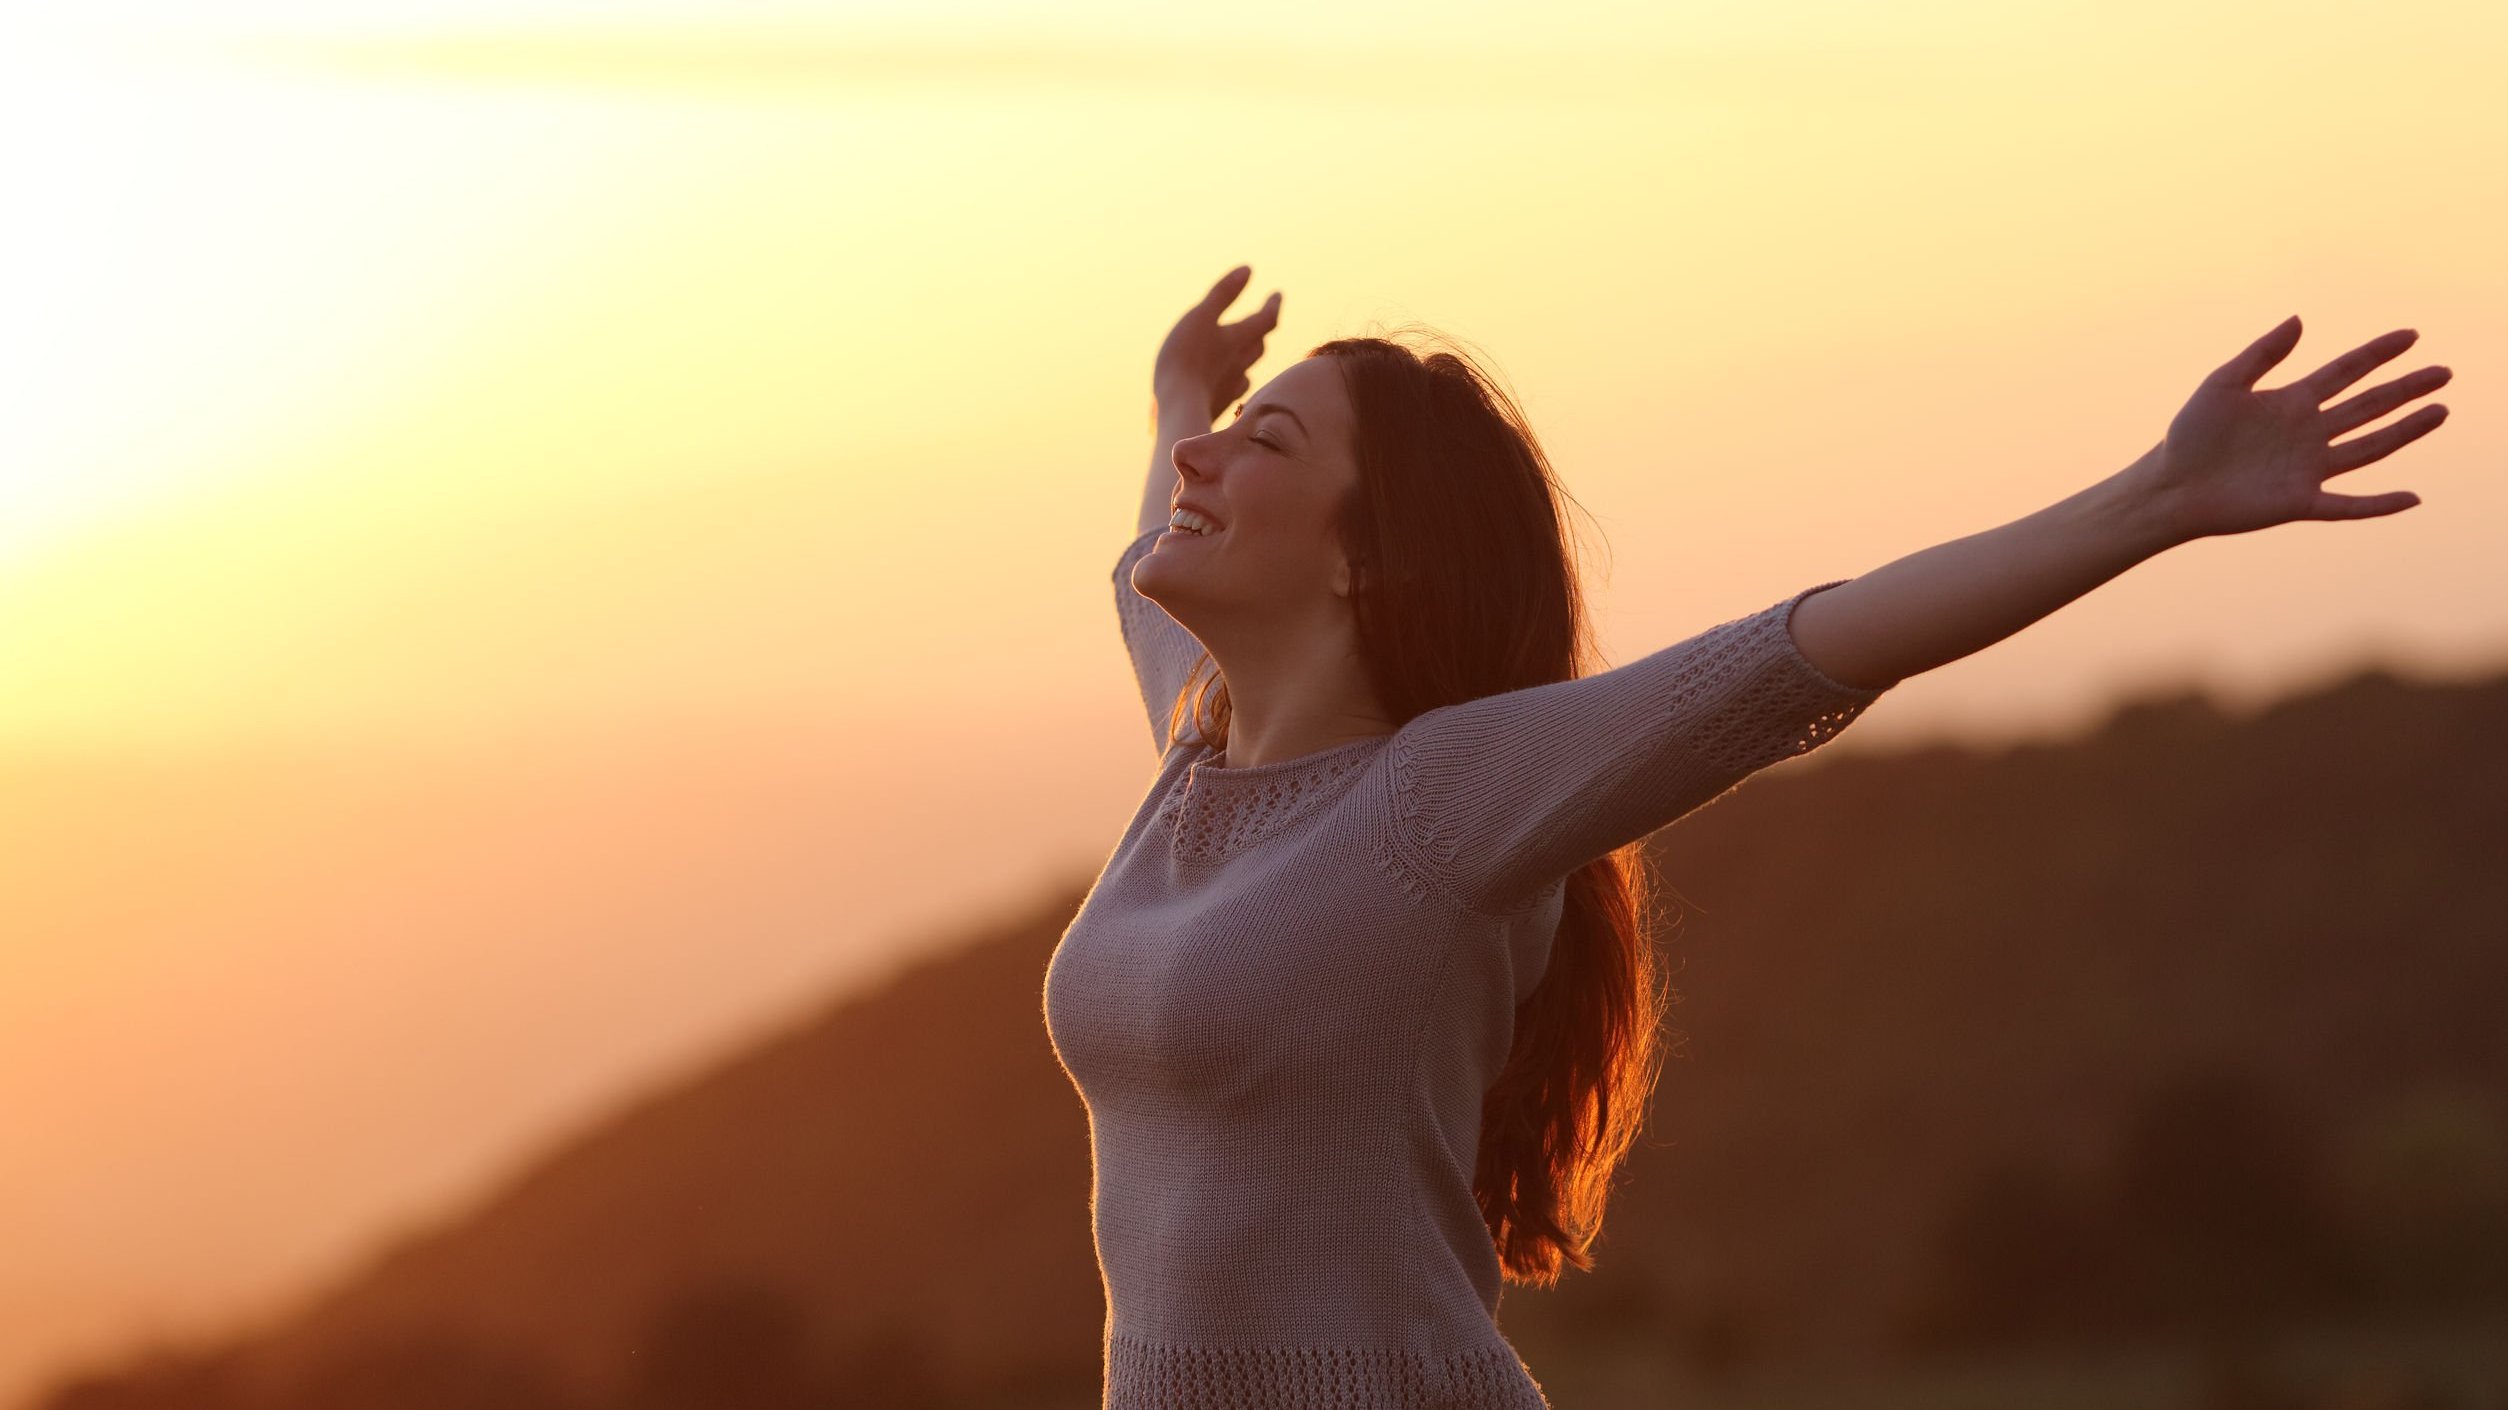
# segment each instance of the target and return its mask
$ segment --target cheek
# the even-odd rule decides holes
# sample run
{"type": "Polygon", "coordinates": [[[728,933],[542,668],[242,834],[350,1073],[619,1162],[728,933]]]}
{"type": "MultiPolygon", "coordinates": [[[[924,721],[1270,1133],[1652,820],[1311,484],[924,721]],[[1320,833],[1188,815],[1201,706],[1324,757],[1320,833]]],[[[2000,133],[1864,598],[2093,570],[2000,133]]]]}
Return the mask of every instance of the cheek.
{"type": "Polygon", "coordinates": [[[1240,503],[1240,516],[1263,538],[1281,543],[1324,542],[1334,533],[1335,504],[1316,498],[1310,486],[1294,485],[1249,486],[1240,503]]]}
{"type": "Polygon", "coordinates": [[[1245,509],[1231,533],[1240,533],[1243,549],[1268,561],[1288,565],[1325,561],[1338,552],[1337,536],[1327,514],[1314,506],[1294,502],[1259,505],[1245,509]]]}
{"type": "Polygon", "coordinates": [[[1250,467],[1230,485],[1227,500],[1235,515],[1228,531],[1237,541],[1227,546],[1231,558],[1260,578],[1306,582],[1339,560],[1340,550],[1335,522],[1339,502],[1326,497],[1322,487],[1286,472],[1272,473],[1274,467],[1250,467]]]}

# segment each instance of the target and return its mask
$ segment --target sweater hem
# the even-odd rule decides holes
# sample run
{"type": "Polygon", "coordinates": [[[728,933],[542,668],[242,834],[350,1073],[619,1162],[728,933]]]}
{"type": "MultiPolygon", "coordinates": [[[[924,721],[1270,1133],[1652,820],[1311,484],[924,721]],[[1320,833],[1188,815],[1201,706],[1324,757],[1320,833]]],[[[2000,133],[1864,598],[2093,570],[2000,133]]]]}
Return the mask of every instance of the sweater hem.
{"type": "Polygon", "coordinates": [[[1361,1406],[1374,1410],[1551,1410],[1544,1394],[1514,1350],[1502,1342],[1441,1354],[1374,1346],[1267,1346],[1175,1345],[1109,1332],[1106,1341],[1106,1380],[1103,1410],[1341,1410],[1361,1406]]]}

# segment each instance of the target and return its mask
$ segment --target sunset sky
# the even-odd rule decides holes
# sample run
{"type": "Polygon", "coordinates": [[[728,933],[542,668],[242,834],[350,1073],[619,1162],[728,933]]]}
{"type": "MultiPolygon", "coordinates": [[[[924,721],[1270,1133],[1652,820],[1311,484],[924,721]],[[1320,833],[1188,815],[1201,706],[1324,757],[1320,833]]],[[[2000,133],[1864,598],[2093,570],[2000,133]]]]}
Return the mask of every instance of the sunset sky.
{"type": "Polygon", "coordinates": [[[1617,663],[1788,594],[2029,513],[2121,468],[2155,441],[2200,378],[2292,312],[2308,331],[2268,387],[2400,326],[2422,341],[2363,385],[2444,362],[2446,426],[2332,489],[2420,493],[2421,507],[2367,523],[2298,525],[2180,548],[1991,650],[1900,686],[1835,748],[2041,734],[2091,723],[2121,694],[2188,681],[2249,704],[2382,660],[2415,676],[2487,675],[2508,664],[2508,449],[2491,413],[2508,337],[2503,9],[2485,4],[1893,3],[1540,5],[1275,3],[1226,13],[1143,3],[159,2],[0,17],[0,1073],[0,1172],[0,1396],[60,1357],[285,1295],[393,1225],[474,1191],[544,1138],[931,938],[1101,862],[1152,764],[1112,615],[1109,574],[1141,498],[1151,357],[1175,316],[1237,262],[1285,304],[1256,386],[1323,339],[1416,321],[1468,340],[1508,379],[1580,505],[1602,635],[1617,663]],[[434,1019],[499,1014],[450,1060],[434,1019]]]}

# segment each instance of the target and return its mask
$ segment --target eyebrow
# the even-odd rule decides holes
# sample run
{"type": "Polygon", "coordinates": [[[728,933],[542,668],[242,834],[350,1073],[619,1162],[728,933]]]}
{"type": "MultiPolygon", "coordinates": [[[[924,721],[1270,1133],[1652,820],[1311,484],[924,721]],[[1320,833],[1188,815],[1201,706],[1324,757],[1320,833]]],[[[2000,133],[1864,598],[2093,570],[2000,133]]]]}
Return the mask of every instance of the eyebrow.
{"type": "Polygon", "coordinates": [[[1237,414],[1241,418],[1251,406],[1256,418],[1266,414],[1275,413],[1288,416],[1297,424],[1301,434],[1311,438],[1311,434],[1302,419],[1292,410],[1282,405],[1267,403],[1257,406],[1250,402],[1240,404],[1237,414]]]}

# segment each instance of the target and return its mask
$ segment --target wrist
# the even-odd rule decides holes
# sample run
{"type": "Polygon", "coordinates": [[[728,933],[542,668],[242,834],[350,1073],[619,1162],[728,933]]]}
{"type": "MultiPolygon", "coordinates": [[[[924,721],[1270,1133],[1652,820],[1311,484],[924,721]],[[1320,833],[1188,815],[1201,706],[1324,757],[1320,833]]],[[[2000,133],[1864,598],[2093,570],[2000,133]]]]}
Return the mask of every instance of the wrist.
{"type": "Polygon", "coordinates": [[[1171,393],[1154,393],[1151,415],[1153,427],[1162,439],[1174,439],[1208,433],[1213,423],[1208,393],[1180,388],[1171,393]]]}
{"type": "Polygon", "coordinates": [[[2153,447],[2107,482],[2108,511],[2119,531],[2145,558],[2205,535],[2194,527],[2180,499],[2162,482],[2159,472],[2163,443],[2153,447]]]}

